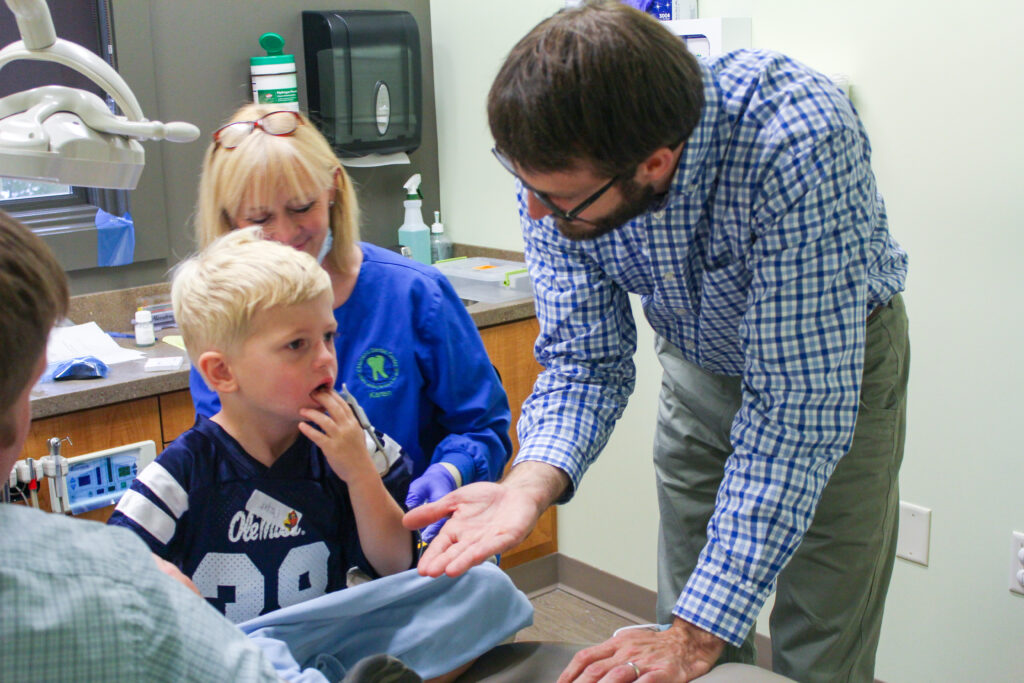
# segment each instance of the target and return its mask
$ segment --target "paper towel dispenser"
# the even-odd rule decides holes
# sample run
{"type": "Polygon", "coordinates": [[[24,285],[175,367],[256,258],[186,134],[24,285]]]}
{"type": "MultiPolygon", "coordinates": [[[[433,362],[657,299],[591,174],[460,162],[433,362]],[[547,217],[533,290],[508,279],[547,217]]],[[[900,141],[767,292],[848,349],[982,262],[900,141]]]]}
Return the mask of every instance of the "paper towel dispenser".
{"type": "Polygon", "coordinates": [[[419,33],[415,20],[409,12],[374,10],[338,10],[334,11],[302,11],[302,18],[308,110],[309,115],[332,144],[340,157],[351,157],[413,151],[420,145],[422,124],[422,77],[419,33]]]}

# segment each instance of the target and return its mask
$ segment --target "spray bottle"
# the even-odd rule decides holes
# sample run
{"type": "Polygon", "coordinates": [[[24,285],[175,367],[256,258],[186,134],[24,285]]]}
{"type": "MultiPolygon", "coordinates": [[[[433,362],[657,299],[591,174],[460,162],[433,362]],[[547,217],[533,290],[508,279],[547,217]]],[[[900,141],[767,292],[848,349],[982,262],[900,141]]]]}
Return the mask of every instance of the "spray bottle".
{"type": "Polygon", "coordinates": [[[422,203],[422,196],[419,190],[422,175],[416,173],[405,184],[406,198],[403,203],[405,208],[405,217],[404,222],[398,231],[399,245],[408,247],[411,251],[413,259],[428,266],[431,262],[430,230],[423,221],[421,209],[422,203]]]}
{"type": "Polygon", "coordinates": [[[440,261],[452,258],[453,254],[453,245],[449,238],[445,235],[443,225],[440,221],[440,211],[434,211],[434,222],[431,226],[431,234],[430,239],[432,264],[440,261]]]}

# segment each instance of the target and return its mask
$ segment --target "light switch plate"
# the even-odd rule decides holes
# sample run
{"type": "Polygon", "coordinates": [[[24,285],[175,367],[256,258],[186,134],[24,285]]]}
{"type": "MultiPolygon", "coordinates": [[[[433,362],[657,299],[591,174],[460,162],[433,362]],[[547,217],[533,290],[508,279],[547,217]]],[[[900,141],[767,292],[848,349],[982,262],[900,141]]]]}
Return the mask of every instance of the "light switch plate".
{"type": "Polygon", "coordinates": [[[1011,539],[1011,553],[1009,583],[1009,590],[1014,593],[1024,595],[1024,583],[1021,582],[1021,572],[1024,571],[1024,533],[1017,531],[1013,531],[1011,539]]]}
{"type": "Polygon", "coordinates": [[[920,565],[927,566],[929,559],[931,510],[905,501],[900,501],[900,507],[899,530],[897,544],[897,556],[920,565]]]}

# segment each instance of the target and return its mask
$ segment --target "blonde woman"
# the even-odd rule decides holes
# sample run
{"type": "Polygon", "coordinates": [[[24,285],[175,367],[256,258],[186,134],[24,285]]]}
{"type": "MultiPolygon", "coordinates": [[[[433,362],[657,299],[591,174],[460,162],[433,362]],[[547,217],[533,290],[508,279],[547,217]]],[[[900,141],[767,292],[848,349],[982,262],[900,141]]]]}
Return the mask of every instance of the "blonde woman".
{"type": "MultiPolygon", "coordinates": [[[[409,508],[438,499],[463,484],[498,480],[512,448],[508,436],[510,414],[507,399],[474,324],[447,280],[435,269],[358,239],[358,206],[353,185],[326,139],[304,115],[263,105],[245,105],[215,132],[204,158],[195,223],[198,246],[205,247],[222,234],[241,227],[259,225],[269,238],[314,255],[330,276],[337,333],[338,387],[345,383],[375,427],[395,438],[413,459],[413,479],[405,502],[409,508]]],[[[217,398],[194,368],[189,381],[197,413],[210,416],[218,410],[217,398]]],[[[423,533],[428,541],[441,526],[435,523],[423,533]]]]}

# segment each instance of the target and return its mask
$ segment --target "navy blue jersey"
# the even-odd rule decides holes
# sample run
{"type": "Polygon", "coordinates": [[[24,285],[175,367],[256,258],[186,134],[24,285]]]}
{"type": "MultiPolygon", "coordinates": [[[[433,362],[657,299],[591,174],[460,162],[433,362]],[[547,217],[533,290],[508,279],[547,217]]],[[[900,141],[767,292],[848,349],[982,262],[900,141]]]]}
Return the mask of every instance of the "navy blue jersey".
{"type": "Polygon", "coordinates": [[[333,472],[319,448],[302,436],[269,468],[248,455],[238,443],[216,423],[199,416],[194,427],[181,435],[152,463],[145,468],[121,500],[108,523],[127,527],[139,534],[156,554],[172,563],[189,576],[212,605],[236,623],[343,588],[348,567],[357,566],[376,577],[361,549],[346,484],[333,472]]]}

